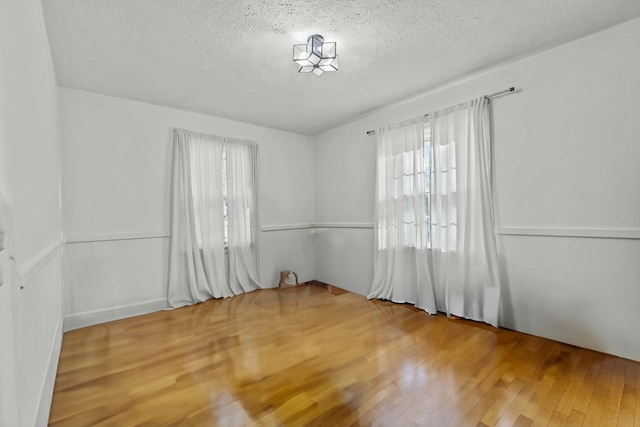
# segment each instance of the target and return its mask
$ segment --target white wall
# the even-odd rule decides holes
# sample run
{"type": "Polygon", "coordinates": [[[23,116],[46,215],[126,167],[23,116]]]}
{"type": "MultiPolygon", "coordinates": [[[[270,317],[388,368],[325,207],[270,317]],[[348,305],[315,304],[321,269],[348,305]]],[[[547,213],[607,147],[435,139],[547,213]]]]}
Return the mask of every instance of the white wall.
{"type": "Polygon", "coordinates": [[[368,137],[364,132],[516,85],[521,92],[494,100],[495,164],[498,205],[498,225],[506,252],[507,279],[503,291],[501,322],[502,326],[633,359],[640,360],[640,239],[640,61],[640,18],[540,54],[480,73],[402,103],[395,104],[315,137],[316,222],[358,227],[319,229],[317,237],[317,279],[366,295],[372,279],[372,228],[361,228],[373,221],[375,137],[368,137]]]}
{"type": "Polygon", "coordinates": [[[167,271],[170,228],[170,194],[172,130],[177,127],[223,136],[254,140],[259,144],[259,208],[261,225],[267,229],[260,237],[260,274],[263,285],[277,285],[281,269],[291,269],[299,273],[301,280],[315,279],[315,243],[310,225],[314,217],[313,138],[300,135],[169,108],[70,89],[60,88],[63,141],[63,212],[65,236],[66,329],[163,308],[166,304],[167,271]],[[301,225],[308,227],[290,230],[301,225]]]}
{"type": "Polygon", "coordinates": [[[62,236],[59,193],[60,147],[58,120],[57,86],[40,4],[38,0],[0,1],[0,226],[8,232],[5,251],[0,252],[3,284],[0,288],[0,399],[0,426],[39,426],[47,423],[62,335],[62,308],[61,251],[62,236]]]}

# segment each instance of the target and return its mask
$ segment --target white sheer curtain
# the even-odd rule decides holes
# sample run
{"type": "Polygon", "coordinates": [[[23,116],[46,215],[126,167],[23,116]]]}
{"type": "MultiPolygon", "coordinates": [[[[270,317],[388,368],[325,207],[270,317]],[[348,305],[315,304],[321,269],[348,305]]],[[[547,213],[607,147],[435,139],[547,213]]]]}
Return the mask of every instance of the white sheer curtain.
{"type": "Polygon", "coordinates": [[[491,176],[490,101],[483,97],[464,104],[429,114],[428,122],[377,130],[378,141],[376,195],[377,206],[374,220],[375,234],[374,277],[369,297],[412,303],[430,313],[438,311],[488,323],[497,326],[500,296],[497,247],[495,233],[491,176]],[[430,201],[427,195],[426,182],[429,182],[430,201]],[[424,153],[425,140],[430,150],[424,153]],[[430,180],[424,173],[430,173],[430,180]]]}
{"type": "Polygon", "coordinates": [[[377,129],[376,200],[374,246],[374,276],[369,298],[378,298],[402,303],[406,302],[411,303],[433,314],[437,311],[430,274],[430,262],[428,250],[428,235],[425,162],[425,144],[423,119],[415,123],[377,129]]]}
{"type": "Polygon", "coordinates": [[[230,288],[234,294],[246,292],[260,288],[257,267],[258,263],[257,256],[258,241],[257,186],[256,174],[257,168],[257,147],[254,143],[244,143],[227,144],[228,214],[229,219],[228,228],[229,282],[230,288]]]}
{"type": "Polygon", "coordinates": [[[500,298],[500,283],[498,269],[498,252],[494,224],[491,160],[490,102],[485,96],[461,105],[429,114],[429,121],[432,151],[431,156],[432,167],[431,192],[432,267],[438,310],[454,315],[485,322],[497,327],[500,298]]]}
{"type": "Polygon", "coordinates": [[[253,143],[197,133],[177,128],[174,132],[171,238],[168,296],[170,306],[179,307],[196,303],[212,298],[227,297],[260,288],[257,271],[257,211],[255,177],[257,163],[257,147],[253,143]],[[225,254],[225,241],[229,246],[229,266],[225,254]]]}

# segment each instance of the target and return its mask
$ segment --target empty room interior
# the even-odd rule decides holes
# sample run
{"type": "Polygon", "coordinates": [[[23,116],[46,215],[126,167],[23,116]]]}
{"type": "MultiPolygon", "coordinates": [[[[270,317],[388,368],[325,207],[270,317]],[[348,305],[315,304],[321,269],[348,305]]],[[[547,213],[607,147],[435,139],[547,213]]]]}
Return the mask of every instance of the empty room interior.
{"type": "Polygon", "coordinates": [[[423,1],[401,0],[310,1],[0,0],[0,427],[63,426],[417,426],[640,425],[640,0],[423,1]]]}

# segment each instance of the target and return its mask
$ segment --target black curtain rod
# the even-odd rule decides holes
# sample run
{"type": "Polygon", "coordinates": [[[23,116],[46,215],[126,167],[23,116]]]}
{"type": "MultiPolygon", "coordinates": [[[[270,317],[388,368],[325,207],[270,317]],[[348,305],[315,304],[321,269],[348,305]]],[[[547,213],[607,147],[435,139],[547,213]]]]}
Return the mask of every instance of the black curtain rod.
{"type": "MultiPolygon", "coordinates": [[[[491,98],[508,94],[515,92],[516,88],[515,87],[511,87],[509,88],[492,94],[486,95],[484,96],[487,98],[491,98]]],[[[376,133],[376,131],[374,130],[370,130],[365,133],[368,135],[372,135],[376,133]]],[[[430,115],[426,114],[423,116],[426,118],[430,115]]]]}

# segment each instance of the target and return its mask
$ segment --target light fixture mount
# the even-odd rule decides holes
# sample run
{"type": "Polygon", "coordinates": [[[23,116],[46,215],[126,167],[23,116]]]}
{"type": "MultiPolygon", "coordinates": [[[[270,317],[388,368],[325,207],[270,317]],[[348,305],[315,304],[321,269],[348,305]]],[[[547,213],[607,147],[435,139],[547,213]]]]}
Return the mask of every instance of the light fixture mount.
{"type": "Polygon", "coordinates": [[[309,36],[306,44],[297,44],[293,46],[293,61],[297,63],[300,67],[298,71],[301,73],[312,73],[317,76],[321,76],[325,72],[338,70],[338,58],[336,46],[336,42],[325,42],[323,37],[318,34],[309,36]]]}

